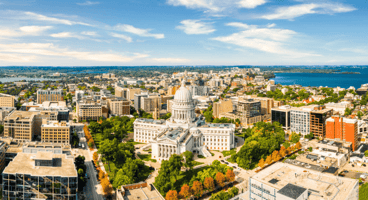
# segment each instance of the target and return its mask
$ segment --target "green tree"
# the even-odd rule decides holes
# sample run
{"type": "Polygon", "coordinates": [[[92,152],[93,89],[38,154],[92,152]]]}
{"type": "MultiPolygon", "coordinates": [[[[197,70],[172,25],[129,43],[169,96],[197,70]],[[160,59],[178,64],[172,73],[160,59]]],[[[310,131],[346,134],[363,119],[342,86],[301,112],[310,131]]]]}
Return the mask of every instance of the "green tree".
{"type": "Polygon", "coordinates": [[[346,108],[345,111],[344,115],[347,116],[351,115],[352,114],[352,110],[348,108],[346,108]]]}
{"type": "Polygon", "coordinates": [[[220,192],[214,193],[212,194],[210,200],[227,200],[231,198],[229,194],[229,193],[226,192],[222,190],[220,192]]]}
{"type": "Polygon", "coordinates": [[[194,165],[193,164],[193,153],[190,151],[184,151],[186,152],[182,153],[182,156],[184,160],[184,166],[188,169],[192,170],[194,165]]]}
{"type": "Polygon", "coordinates": [[[367,158],[368,156],[368,151],[367,149],[364,153],[367,158]]]}
{"type": "Polygon", "coordinates": [[[294,132],[293,132],[290,137],[290,142],[295,144],[296,143],[300,140],[300,135],[294,132]]]}
{"type": "Polygon", "coordinates": [[[358,111],[357,115],[360,120],[361,118],[363,115],[364,114],[360,111],[358,111]]]}

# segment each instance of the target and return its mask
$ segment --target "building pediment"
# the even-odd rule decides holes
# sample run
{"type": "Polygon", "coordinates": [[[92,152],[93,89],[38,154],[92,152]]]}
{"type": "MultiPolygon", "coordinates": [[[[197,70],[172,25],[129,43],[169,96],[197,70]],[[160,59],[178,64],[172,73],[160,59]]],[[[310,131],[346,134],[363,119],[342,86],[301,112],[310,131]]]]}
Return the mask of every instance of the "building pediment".
{"type": "Polygon", "coordinates": [[[175,144],[176,146],[177,142],[176,140],[171,140],[166,138],[164,139],[157,139],[157,143],[171,144],[175,144]]]}

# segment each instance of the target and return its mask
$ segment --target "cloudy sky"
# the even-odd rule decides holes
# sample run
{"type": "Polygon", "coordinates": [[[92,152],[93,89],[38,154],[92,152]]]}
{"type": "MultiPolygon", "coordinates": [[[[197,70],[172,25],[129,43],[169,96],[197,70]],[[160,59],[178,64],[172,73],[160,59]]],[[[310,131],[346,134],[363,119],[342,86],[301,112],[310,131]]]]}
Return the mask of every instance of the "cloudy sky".
{"type": "Polygon", "coordinates": [[[367,35],[368,25],[368,0],[362,0],[164,0],[101,0],[97,1],[73,0],[0,0],[0,66],[105,66],[116,65],[120,66],[137,65],[301,65],[335,65],[346,64],[361,65],[368,64],[368,39],[367,35]]]}

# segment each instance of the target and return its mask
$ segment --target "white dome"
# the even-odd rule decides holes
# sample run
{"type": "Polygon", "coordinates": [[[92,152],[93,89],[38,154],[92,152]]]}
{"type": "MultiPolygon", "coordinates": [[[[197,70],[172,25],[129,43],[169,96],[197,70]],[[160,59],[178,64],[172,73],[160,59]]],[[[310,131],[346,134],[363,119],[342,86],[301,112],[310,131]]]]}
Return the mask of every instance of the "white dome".
{"type": "Polygon", "coordinates": [[[175,93],[174,100],[176,102],[191,102],[193,101],[191,92],[183,85],[185,84],[182,84],[178,91],[175,93]]]}

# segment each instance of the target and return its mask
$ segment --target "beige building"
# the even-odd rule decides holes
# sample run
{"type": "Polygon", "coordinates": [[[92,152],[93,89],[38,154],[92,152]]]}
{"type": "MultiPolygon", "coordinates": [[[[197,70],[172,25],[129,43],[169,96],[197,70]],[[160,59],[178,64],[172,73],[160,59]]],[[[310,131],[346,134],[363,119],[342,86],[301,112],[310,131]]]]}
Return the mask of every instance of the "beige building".
{"type": "Polygon", "coordinates": [[[66,144],[70,144],[70,124],[65,121],[60,122],[56,121],[51,121],[43,120],[43,123],[41,127],[41,140],[42,142],[61,143],[66,144]]]}
{"type": "Polygon", "coordinates": [[[117,97],[121,97],[131,101],[134,100],[134,96],[135,94],[139,94],[141,93],[141,89],[139,88],[126,88],[116,85],[115,90],[115,96],[117,97]]]}
{"type": "Polygon", "coordinates": [[[81,101],[77,102],[76,107],[76,112],[78,120],[79,121],[88,120],[92,120],[96,121],[99,120],[100,117],[102,117],[102,107],[101,103],[99,103],[90,99],[82,99],[81,101]]]}
{"type": "Polygon", "coordinates": [[[46,101],[63,101],[63,91],[62,89],[52,90],[49,88],[46,90],[38,90],[37,93],[37,103],[40,104],[41,104],[46,101]]]}
{"type": "Polygon", "coordinates": [[[0,94],[0,107],[15,107],[15,97],[10,95],[4,94],[0,94]]]}
{"type": "Polygon", "coordinates": [[[36,125],[37,118],[38,112],[16,111],[15,111],[5,118],[4,123],[4,136],[7,137],[11,137],[18,141],[32,141],[33,135],[37,128],[39,129],[36,125]]]}
{"type": "Polygon", "coordinates": [[[213,115],[215,118],[219,118],[220,114],[226,113],[228,112],[232,112],[233,110],[233,104],[231,100],[229,99],[227,100],[220,100],[219,102],[215,102],[213,105],[213,115]]]}
{"type": "Polygon", "coordinates": [[[110,114],[115,115],[121,116],[124,115],[129,115],[130,113],[130,102],[124,98],[120,98],[107,99],[108,103],[108,108],[110,112],[110,114]]]}
{"type": "Polygon", "coordinates": [[[156,108],[158,111],[161,110],[161,97],[158,95],[156,96],[143,97],[141,100],[141,109],[145,111],[146,112],[154,112],[156,108]]]}
{"type": "Polygon", "coordinates": [[[115,78],[115,74],[111,73],[105,73],[107,74],[102,74],[102,78],[111,79],[111,78],[115,78]]]}

